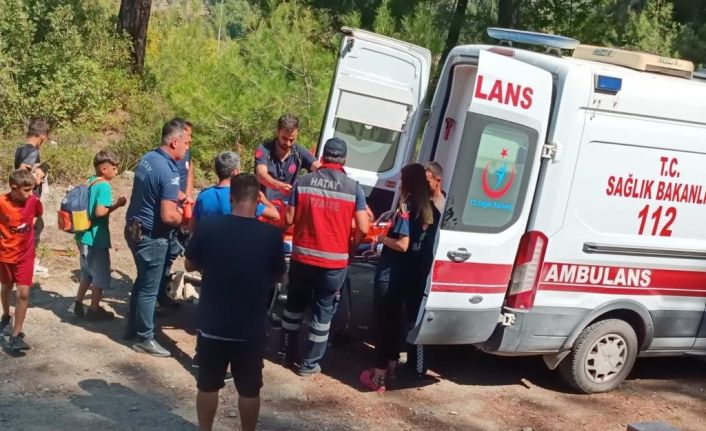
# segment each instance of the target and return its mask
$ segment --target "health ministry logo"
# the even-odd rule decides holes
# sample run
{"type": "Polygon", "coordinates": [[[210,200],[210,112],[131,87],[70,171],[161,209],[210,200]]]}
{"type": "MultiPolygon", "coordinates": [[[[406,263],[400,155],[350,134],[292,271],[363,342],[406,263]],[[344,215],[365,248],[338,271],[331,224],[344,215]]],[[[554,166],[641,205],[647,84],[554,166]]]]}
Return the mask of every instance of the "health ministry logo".
{"type": "MultiPolygon", "coordinates": [[[[501,165],[492,175],[489,161],[482,172],[482,187],[485,194],[492,199],[498,199],[505,195],[511,188],[516,174],[514,165],[510,165],[506,162],[501,165]]],[[[503,159],[508,158],[508,150],[503,148],[500,154],[503,159]]]]}

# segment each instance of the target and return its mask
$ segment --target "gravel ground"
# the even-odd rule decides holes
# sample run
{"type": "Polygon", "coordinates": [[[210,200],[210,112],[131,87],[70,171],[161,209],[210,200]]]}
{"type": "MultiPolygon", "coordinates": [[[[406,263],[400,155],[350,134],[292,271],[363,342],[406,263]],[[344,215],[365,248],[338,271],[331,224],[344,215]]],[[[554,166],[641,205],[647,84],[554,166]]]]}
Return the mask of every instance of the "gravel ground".
{"type": "MultiPolygon", "coordinates": [[[[370,270],[362,266],[352,269],[353,319],[348,339],[331,347],[323,365],[323,374],[303,379],[277,364],[275,352],[280,332],[272,330],[266,364],[260,430],[625,430],[628,423],[661,420],[681,430],[706,430],[706,377],[704,362],[690,358],[640,359],[630,378],[614,392],[589,396],[572,394],[538,357],[504,358],[482,354],[469,347],[441,347],[429,349],[430,377],[424,380],[406,379],[382,396],[363,392],[357,382],[358,373],[371,362],[368,322],[370,270]]],[[[174,355],[164,360],[135,353],[120,339],[128,294],[134,274],[134,265],[121,235],[124,209],[113,214],[113,291],[107,295],[107,305],[119,315],[113,322],[92,323],[76,320],[70,310],[77,287],[76,274],[78,263],[71,238],[52,227],[55,212],[50,202],[47,209],[48,232],[43,238],[43,263],[51,269],[48,277],[35,280],[25,332],[32,349],[19,358],[0,352],[0,430],[196,430],[194,371],[189,367],[194,350],[194,304],[184,304],[158,320],[162,330],[158,338],[174,355]]],[[[216,430],[238,429],[236,393],[230,384],[222,391],[216,430]]],[[[130,182],[118,179],[116,189],[129,193],[130,182]]],[[[54,204],[63,191],[54,191],[54,204]]]]}

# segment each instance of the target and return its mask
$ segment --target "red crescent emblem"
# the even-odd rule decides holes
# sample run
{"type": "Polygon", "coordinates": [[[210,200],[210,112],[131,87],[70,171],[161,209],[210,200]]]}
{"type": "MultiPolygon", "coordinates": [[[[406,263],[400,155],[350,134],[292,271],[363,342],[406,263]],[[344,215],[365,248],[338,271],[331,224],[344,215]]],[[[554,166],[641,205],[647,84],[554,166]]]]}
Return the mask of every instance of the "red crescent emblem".
{"type": "Polygon", "coordinates": [[[488,182],[487,176],[490,166],[489,162],[484,169],[482,173],[482,186],[485,193],[489,197],[493,199],[497,199],[501,197],[507,193],[511,187],[513,183],[515,176],[515,171],[514,167],[513,167],[506,185],[501,188],[497,190],[493,190],[490,186],[488,182]]]}
{"type": "Polygon", "coordinates": [[[261,158],[263,155],[263,150],[259,148],[258,148],[255,153],[255,157],[257,158],[261,158]]]}
{"type": "Polygon", "coordinates": [[[296,172],[297,171],[297,167],[296,164],[291,164],[288,169],[289,173],[292,174],[296,172]]]}

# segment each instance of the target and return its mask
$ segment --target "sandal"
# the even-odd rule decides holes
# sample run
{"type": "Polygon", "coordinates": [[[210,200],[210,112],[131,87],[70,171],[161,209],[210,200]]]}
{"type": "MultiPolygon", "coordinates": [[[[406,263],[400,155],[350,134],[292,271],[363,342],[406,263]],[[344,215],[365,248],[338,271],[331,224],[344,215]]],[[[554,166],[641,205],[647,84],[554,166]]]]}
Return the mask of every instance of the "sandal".
{"type": "Polygon", "coordinates": [[[381,394],[385,393],[385,387],[384,382],[379,382],[376,378],[375,374],[375,370],[371,368],[365,370],[361,373],[359,378],[361,383],[368,389],[374,392],[381,394]]]}

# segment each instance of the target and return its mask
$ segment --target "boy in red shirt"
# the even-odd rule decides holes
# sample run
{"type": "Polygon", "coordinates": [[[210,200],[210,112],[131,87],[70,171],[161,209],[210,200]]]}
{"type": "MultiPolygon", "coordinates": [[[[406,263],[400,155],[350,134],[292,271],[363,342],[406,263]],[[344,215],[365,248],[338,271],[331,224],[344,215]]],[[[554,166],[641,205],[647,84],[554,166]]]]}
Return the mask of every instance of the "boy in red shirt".
{"type": "Polygon", "coordinates": [[[33,275],[35,254],[34,241],[34,223],[36,218],[41,216],[43,212],[42,204],[32,191],[36,183],[34,176],[28,170],[20,169],[11,173],[9,180],[11,191],[6,194],[0,195],[0,279],[1,287],[0,296],[3,312],[0,322],[0,331],[4,334],[8,331],[10,336],[8,341],[7,348],[12,351],[28,350],[29,346],[24,340],[24,335],[21,331],[27,311],[29,299],[29,293],[33,275]],[[10,329],[10,294],[15,284],[17,285],[14,326],[10,329]]]}

